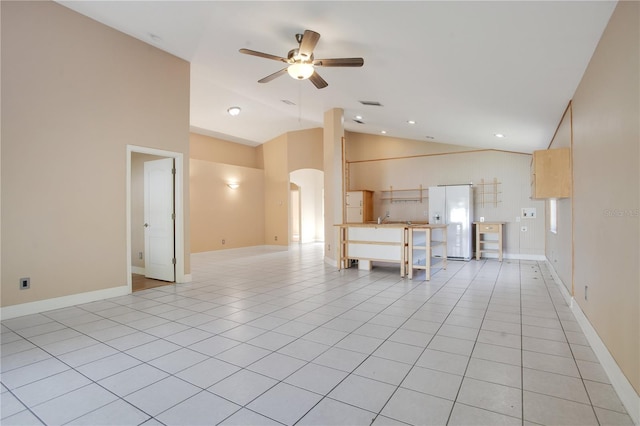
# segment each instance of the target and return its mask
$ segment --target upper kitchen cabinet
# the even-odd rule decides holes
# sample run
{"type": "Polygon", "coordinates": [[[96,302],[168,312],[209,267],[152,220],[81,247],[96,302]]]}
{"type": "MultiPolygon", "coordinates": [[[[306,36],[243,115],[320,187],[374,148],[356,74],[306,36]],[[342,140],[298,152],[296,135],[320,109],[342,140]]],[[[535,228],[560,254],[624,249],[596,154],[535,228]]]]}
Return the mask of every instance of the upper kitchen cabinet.
{"type": "Polygon", "coordinates": [[[346,223],[363,223],[373,221],[373,191],[363,190],[358,191],[348,191],[346,194],[346,223]]]}
{"type": "Polygon", "coordinates": [[[566,198],[571,196],[571,153],[569,148],[541,150],[533,152],[533,159],[531,167],[531,196],[533,199],[566,198]]]}

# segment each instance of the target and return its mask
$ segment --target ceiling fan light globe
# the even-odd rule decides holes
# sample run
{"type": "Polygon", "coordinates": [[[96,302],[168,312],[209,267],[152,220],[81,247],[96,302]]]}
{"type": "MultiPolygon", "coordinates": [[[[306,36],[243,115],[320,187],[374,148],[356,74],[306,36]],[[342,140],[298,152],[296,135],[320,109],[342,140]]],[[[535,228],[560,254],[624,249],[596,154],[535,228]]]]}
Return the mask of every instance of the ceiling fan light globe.
{"type": "Polygon", "coordinates": [[[301,80],[308,79],[314,72],[314,68],[312,64],[308,63],[292,63],[287,69],[288,74],[295,79],[301,80]]]}

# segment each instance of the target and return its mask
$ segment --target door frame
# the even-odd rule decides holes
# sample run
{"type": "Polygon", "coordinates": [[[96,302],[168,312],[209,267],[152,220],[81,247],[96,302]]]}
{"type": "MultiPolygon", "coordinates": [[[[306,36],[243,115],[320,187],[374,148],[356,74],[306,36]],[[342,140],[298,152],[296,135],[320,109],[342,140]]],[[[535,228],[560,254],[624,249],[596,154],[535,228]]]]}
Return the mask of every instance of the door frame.
{"type": "Polygon", "coordinates": [[[176,264],[175,267],[175,283],[181,283],[190,281],[190,276],[185,274],[185,250],[184,243],[185,239],[184,196],[183,192],[184,188],[183,180],[184,172],[184,157],[182,153],[132,145],[126,145],[126,260],[127,282],[129,293],[132,293],[132,276],[131,253],[132,248],[131,233],[131,191],[132,157],[133,153],[149,154],[174,159],[176,168],[174,198],[176,219],[174,235],[176,264]]]}

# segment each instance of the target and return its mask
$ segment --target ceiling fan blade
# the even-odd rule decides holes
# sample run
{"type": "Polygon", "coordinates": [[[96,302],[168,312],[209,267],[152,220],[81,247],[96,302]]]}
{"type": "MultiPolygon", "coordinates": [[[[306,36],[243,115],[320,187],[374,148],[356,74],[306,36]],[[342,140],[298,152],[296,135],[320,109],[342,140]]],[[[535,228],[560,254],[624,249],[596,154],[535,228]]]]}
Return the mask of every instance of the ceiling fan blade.
{"type": "Polygon", "coordinates": [[[316,87],[316,88],[320,89],[324,88],[328,86],[328,83],[315,71],[309,78],[309,79],[316,87]]]}
{"type": "Polygon", "coordinates": [[[266,83],[271,81],[287,72],[287,68],[284,68],[280,70],[263,78],[258,81],[260,83],[266,83]]]}
{"type": "Polygon", "coordinates": [[[332,59],[318,59],[313,61],[313,66],[336,67],[359,67],[363,66],[364,62],[363,58],[334,58],[332,59]]]}
{"type": "Polygon", "coordinates": [[[316,32],[309,30],[305,30],[300,45],[299,50],[299,54],[308,58],[311,58],[312,53],[320,38],[320,34],[316,32]]]}
{"type": "Polygon", "coordinates": [[[240,51],[238,52],[245,54],[264,58],[283,62],[287,62],[289,61],[285,58],[269,54],[252,50],[243,48],[238,50],[240,51]]]}

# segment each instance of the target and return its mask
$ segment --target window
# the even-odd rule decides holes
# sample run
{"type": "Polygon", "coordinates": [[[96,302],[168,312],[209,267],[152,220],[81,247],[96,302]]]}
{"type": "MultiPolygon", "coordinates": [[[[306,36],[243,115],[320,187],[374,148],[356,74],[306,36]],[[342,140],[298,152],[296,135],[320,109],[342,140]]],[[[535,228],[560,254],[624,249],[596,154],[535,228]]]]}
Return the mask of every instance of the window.
{"type": "Polygon", "coordinates": [[[549,202],[549,213],[550,231],[555,234],[557,234],[557,199],[550,199],[549,202]]]}

